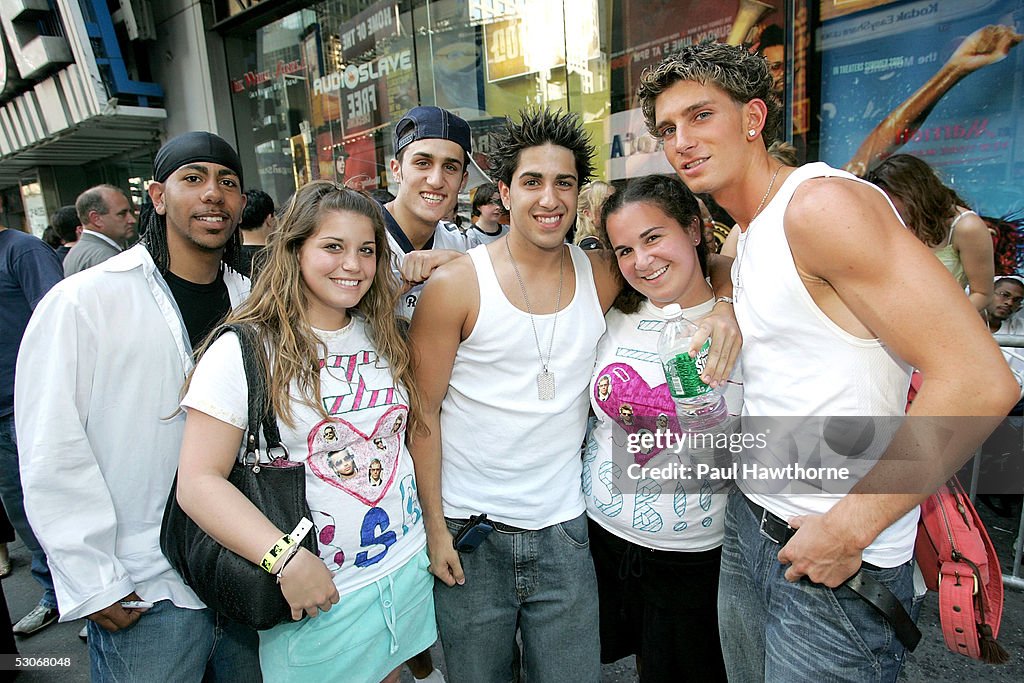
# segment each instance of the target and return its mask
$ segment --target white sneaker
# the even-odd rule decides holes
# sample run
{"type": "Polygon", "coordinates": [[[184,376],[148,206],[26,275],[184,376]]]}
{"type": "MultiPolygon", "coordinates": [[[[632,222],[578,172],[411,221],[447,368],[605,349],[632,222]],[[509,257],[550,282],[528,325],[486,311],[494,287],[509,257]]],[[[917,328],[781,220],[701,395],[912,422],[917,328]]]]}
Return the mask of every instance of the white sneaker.
{"type": "Polygon", "coordinates": [[[445,679],[441,673],[440,669],[436,668],[427,677],[420,679],[415,679],[416,681],[424,683],[445,683],[445,679]]]}
{"type": "Polygon", "coordinates": [[[17,635],[26,636],[35,634],[59,619],[59,611],[55,608],[48,608],[41,604],[39,604],[13,626],[13,633],[17,635]]]}

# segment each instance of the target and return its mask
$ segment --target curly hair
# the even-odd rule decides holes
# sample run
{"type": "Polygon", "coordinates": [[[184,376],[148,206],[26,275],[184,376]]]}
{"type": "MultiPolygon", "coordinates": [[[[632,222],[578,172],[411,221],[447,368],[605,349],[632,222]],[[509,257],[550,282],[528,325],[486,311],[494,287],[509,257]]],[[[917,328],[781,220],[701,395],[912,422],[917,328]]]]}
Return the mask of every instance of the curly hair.
{"type": "Polygon", "coordinates": [[[492,151],[489,156],[492,177],[506,185],[510,185],[515,171],[518,166],[521,152],[525,149],[550,144],[568,149],[574,155],[578,186],[582,186],[591,180],[594,170],[592,159],[595,153],[595,149],[578,116],[561,110],[553,112],[545,108],[519,110],[520,123],[514,123],[507,115],[504,128],[491,134],[492,151]]]}
{"type": "MultiPolygon", "coordinates": [[[[653,205],[685,229],[690,225],[695,225],[695,235],[701,237],[695,248],[702,274],[706,278],[708,274],[708,247],[703,238],[701,228],[701,214],[695,195],[675,176],[649,175],[630,180],[607,199],[603,205],[598,226],[598,235],[607,246],[613,246],[607,231],[607,221],[614,213],[631,204],[642,203],[653,205]]],[[[646,297],[631,287],[617,269],[623,287],[613,303],[615,308],[627,314],[636,312],[646,297]]]]}
{"type": "MultiPolygon", "coordinates": [[[[294,427],[293,398],[289,390],[293,382],[297,385],[300,402],[317,411],[326,420],[328,416],[321,397],[320,360],[326,351],[323,343],[316,335],[308,316],[308,295],[299,264],[299,252],[305,241],[315,235],[325,215],[332,212],[352,213],[369,218],[374,230],[376,273],[369,289],[355,308],[365,318],[375,350],[388,365],[395,382],[404,386],[409,399],[409,431],[415,431],[422,425],[418,393],[412,371],[409,349],[399,330],[395,312],[400,285],[391,268],[392,259],[380,206],[366,194],[322,180],[308,183],[300,188],[289,201],[276,231],[270,235],[263,269],[248,299],[226,317],[225,323],[249,323],[256,331],[258,340],[271,351],[273,359],[260,358],[263,374],[268,379],[270,400],[277,418],[294,427]]],[[[201,356],[213,341],[213,334],[203,344],[197,355],[201,356]]]]}
{"type": "Polygon", "coordinates": [[[779,138],[782,129],[783,115],[781,103],[773,93],[774,80],[765,57],[749,52],[745,47],[713,42],[706,42],[686,47],[665,57],[660,63],[643,71],[637,94],[648,130],[656,138],[660,137],[655,125],[655,103],[658,96],[677,82],[692,81],[705,85],[713,85],[724,91],[739,105],[755,99],[763,100],[767,108],[766,120],[761,135],[766,148],[779,138]]]}
{"type": "Polygon", "coordinates": [[[896,154],[885,159],[866,175],[865,179],[873,183],[901,203],[904,210],[901,216],[905,223],[923,243],[930,247],[940,246],[948,238],[950,221],[957,213],[957,206],[969,207],[955,191],[945,186],[930,166],[922,160],[910,154],[896,154]]]}

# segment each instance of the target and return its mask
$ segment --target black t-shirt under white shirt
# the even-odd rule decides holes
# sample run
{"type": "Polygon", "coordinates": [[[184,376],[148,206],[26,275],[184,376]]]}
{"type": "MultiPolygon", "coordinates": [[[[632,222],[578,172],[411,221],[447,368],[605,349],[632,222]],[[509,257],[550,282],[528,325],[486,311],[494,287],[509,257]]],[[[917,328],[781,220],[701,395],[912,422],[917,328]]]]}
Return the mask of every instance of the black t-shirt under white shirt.
{"type": "Polygon", "coordinates": [[[197,284],[181,278],[168,271],[163,274],[180,311],[193,349],[197,348],[211,331],[223,320],[231,308],[230,296],[221,271],[213,282],[208,284],[197,284]]]}

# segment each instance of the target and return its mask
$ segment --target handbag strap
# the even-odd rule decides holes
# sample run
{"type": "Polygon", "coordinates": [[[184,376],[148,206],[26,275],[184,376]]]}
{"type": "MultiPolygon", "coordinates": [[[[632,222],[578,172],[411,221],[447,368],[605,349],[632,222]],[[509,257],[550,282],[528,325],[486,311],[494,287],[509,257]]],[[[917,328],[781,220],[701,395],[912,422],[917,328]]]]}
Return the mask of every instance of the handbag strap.
{"type": "Polygon", "coordinates": [[[939,605],[940,623],[947,649],[976,659],[980,659],[980,646],[977,624],[979,620],[975,608],[975,596],[978,589],[979,578],[967,564],[953,561],[941,562],[939,589],[939,605]]]}
{"type": "Polygon", "coordinates": [[[248,399],[248,425],[245,444],[245,456],[252,454],[258,455],[260,440],[259,434],[261,425],[268,452],[274,448],[279,448],[283,451],[285,459],[288,459],[288,452],[282,445],[278,427],[272,404],[268,397],[267,385],[257,354],[264,352],[251,324],[241,323],[229,323],[221,326],[216,333],[216,337],[228,331],[234,332],[239,341],[246,379],[248,399]]]}

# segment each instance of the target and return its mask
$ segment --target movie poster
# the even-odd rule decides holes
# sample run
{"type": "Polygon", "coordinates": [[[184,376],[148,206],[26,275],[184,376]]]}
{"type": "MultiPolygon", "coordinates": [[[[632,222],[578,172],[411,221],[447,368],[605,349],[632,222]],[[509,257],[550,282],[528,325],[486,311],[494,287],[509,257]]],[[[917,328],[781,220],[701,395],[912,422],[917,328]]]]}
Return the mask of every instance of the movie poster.
{"type": "MultiPolygon", "coordinates": [[[[792,40],[786,28],[787,4],[785,0],[627,0],[614,5],[612,26],[611,77],[613,98],[609,123],[612,140],[609,148],[608,177],[613,180],[634,176],[638,173],[671,172],[659,143],[646,130],[636,97],[639,81],[644,70],[657,64],[664,56],[689,45],[707,40],[746,45],[752,50],[766,57],[775,79],[775,93],[786,110],[794,99],[793,86],[787,79],[801,86],[796,103],[803,109],[794,109],[794,115],[787,117],[796,133],[802,136],[807,130],[807,104],[805,83],[805,54],[798,55],[798,60],[789,60],[787,46],[792,40]]],[[[806,48],[806,4],[801,0],[804,32],[798,34],[806,48]]]]}
{"type": "MultiPolygon", "coordinates": [[[[1024,99],[1015,84],[1024,68],[1024,51],[1011,37],[1024,28],[1024,0],[920,0],[893,3],[824,23],[820,32],[822,54],[821,159],[860,174],[891,153],[910,153],[927,161],[974,209],[993,218],[1024,212],[1024,99]]],[[[997,265],[997,270],[1007,271],[1007,264],[997,265]]]]}

